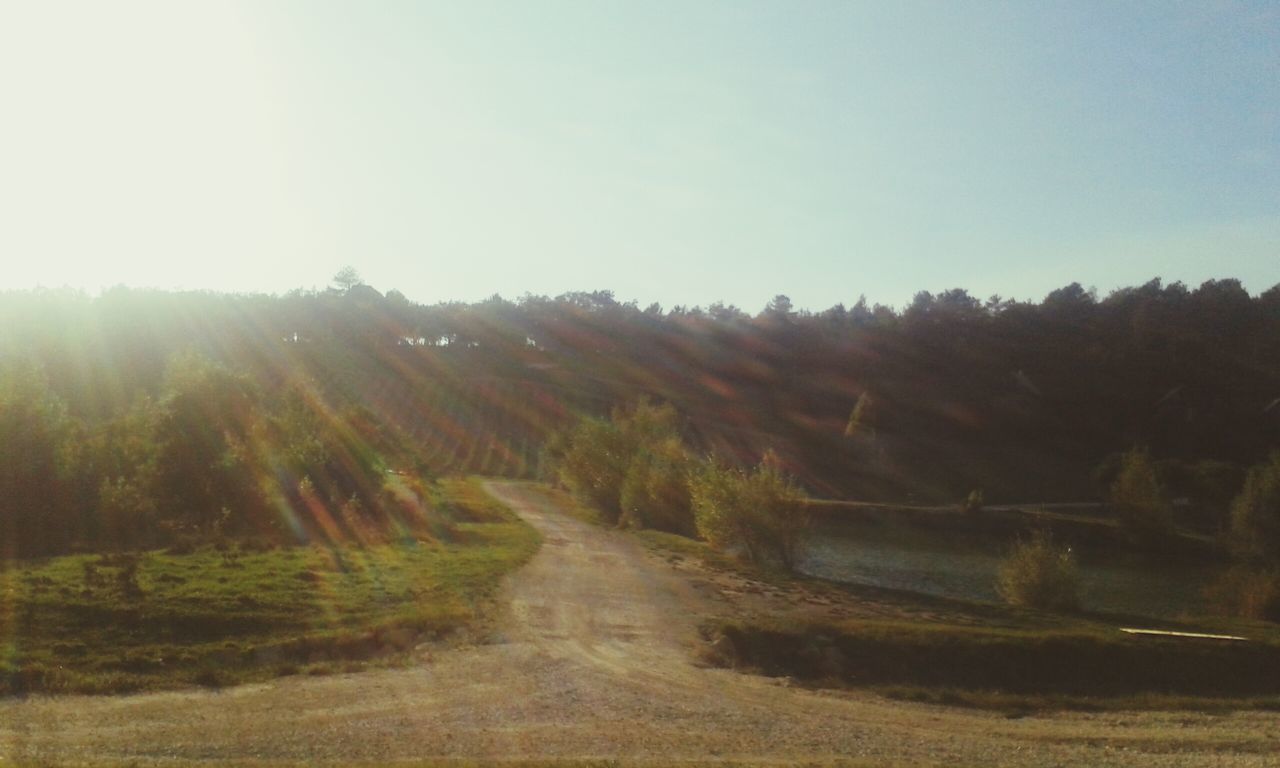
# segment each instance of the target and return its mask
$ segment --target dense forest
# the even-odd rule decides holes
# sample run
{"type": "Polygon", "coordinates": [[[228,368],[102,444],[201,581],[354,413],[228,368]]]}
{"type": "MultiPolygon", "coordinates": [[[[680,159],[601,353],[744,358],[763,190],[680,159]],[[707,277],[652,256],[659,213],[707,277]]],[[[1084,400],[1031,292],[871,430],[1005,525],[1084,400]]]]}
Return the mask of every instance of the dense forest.
{"type": "Polygon", "coordinates": [[[535,477],[542,443],[582,415],[599,415],[642,396],[674,406],[685,442],[722,462],[754,467],[766,452],[813,497],[955,504],[977,489],[988,503],[1103,499],[1122,452],[1139,445],[1149,450],[1170,493],[1188,499],[1211,529],[1244,481],[1244,471],[1280,445],[1280,285],[1252,297],[1234,280],[1209,281],[1196,288],[1154,280],[1101,297],[1073,283],[1034,303],[971,297],[966,291],[922,292],[902,311],[861,301],[816,312],[798,310],[782,295],[754,315],[728,305],[671,309],[618,302],[609,291],[431,305],[416,305],[394,290],[383,295],[348,271],[335,288],[276,296],[111,289],[96,298],[61,290],[0,293],[0,546],[10,555],[43,554],[116,538],[136,544],[215,528],[300,536],[394,518],[384,479],[400,469],[428,475],[467,472],[535,477]]]}

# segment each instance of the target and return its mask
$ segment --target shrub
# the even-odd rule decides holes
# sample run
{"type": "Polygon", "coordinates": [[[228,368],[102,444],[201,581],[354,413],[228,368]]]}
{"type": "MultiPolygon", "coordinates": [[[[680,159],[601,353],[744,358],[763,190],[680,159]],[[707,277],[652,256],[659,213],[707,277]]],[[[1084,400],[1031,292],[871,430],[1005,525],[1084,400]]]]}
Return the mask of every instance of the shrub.
{"type": "Polygon", "coordinates": [[[1172,509],[1165,498],[1149,453],[1144,449],[1135,448],[1123,455],[1119,473],[1111,487],[1110,502],[1117,514],[1121,524],[1134,542],[1146,546],[1157,545],[1173,533],[1173,522],[1172,509]]]}
{"type": "Polygon", "coordinates": [[[792,481],[767,458],[751,471],[725,466],[713,459],[691,475],[690,485],[693,514],[698,533],[713,546],[722,549],[739,548],[755,563],[774,561],[789,569],[795,568],[807,519],[803,504],[803,495],[792,481]]]}
{"type": "Polygon", "coordinates": [[[620,512],[618,508],[621,488],[630,458],[623,434],[613,422],[597,419],[584,419],[570,434],[568,448],[559,462],[558,479],[578,499],[600,511],[605,519],[612,523],[617,522],[620,512]]]}
{"type": "Polygon", "coordinates": [[[1075,559],[1069,548],[1057,547],[1048,531],[1036,531],[1029,539],[1018,541],[1010,554],[1000,566],[997,583],[997,591],[1006,602],[1015,605],[1048,610],[1069,610],[1078,607],[1079,576],[1075,559]]]}
{"type": "Polygon", "coordinates": [[[631,461],[620,491],[621,523],[629,527],[658,529],[683,535],[693,535],[695,529],[691,508],[689,477],[693,464],[682,443],[676,438],[669,438],[650,448],[642,448],[631,461]]]}
{"type": "Polygon", "coordinates": [[[658,526],[673,530],[678,528],[679,518],[688,512],[677,509],[657,509],[658,504],[680,504],[682,496],[679,480],[682,449],[677,426],[678,416],[671,405],[655,405],[642,398],[629,408],[614,408],[609,420],[585,418],[564,437],[554,437],[543,450],[544,472],[553,466],[557,478],[576,498],[599,511],[603,519],[611,523],[650,525],[649,521],[672,517],[668,524],[658,526]],[[624,521],[624,492],[633,513],[624,521]]]}
{"type": "Polygon", "coordinates": [[[1225,572],[1205,590],[1206,601],[1226,614],[1243,618],[1280,621],[1280,569],[1260,569],[1238,566],[1225,572]]]}
{"type": "Polygon", "coordinates": [[[1230,534],[1233,548],[1239,556],[1251,559],[1280,560],[1280,452],[1276,452],[1266,461],[1252,468],[1246,477],[1244,487],[1231,505],[1230,534]]]}

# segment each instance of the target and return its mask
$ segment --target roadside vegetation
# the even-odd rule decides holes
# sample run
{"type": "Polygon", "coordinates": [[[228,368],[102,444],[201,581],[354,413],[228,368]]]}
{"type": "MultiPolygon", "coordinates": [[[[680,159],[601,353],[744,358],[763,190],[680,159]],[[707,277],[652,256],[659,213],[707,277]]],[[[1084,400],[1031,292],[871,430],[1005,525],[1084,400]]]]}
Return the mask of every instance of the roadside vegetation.
{"type": "Polygon", "coordinates": [[[535,532],[486,495],[474,480],[445,480],[429,487],[421,512],[437,519],[439,536],[408,536],[367,543],[351,541],[284,546],[252,539],[220,541],[199,546],[120,553],[72,555],[39,560],[5,562],[0,571],[0,694],[39,692],[115,693],[195,685],[218,686],[288,674],[325,674],[371,663],[397,663],[417,644],[459,633],[482,632],[500,579],[531,556],[538,544],[535,532]]]}
{"type": "Polygon", "coordinates": [[[789,571],[795,569],[801,554],[807,518],[803,504],[803,495],[794,482],[782,472],[773,453],[767,453],[758,466],[748,469],[727,466],[712,458],[689,476],[691,504],[698,534],[713,546],[723,550],[741,549],[753,563],[775,563],[789,571]]]}
{"type": "Polygon", "coordinates": [[[735,466],[714,455],[697,459],[681,438],[679,416],[670,404],[656,405],[643,398],[629,406],[614,409],[609,419],[585,418],[549,439],[541,460],[544,476],[567,489],[580,504],[595,510],[601,522],[636,529],[651,529],[704,540],[717,549],[739,553],[755,564],[776,566],[790,571],[796,566],[807,521],[801,489],[783,470],[776,454],[767,451],[756,467],[735,466]]]}

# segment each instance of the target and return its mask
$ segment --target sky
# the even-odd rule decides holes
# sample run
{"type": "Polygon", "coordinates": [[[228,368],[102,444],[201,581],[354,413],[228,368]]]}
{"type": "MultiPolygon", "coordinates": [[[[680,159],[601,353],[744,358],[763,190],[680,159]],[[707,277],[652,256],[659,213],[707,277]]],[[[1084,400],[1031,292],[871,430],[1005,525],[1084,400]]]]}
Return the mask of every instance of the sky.
{"type": "Polygon", "coordinates": [[[244,2],[0,0],[0,289],[68,286],[94,292],[115,285],[275,293],[325,287],[337,269],[351,264],[369,284],[426,303],[610,288],[621,300],[692,306],[724,301],[754,312],[779,292],[815,311],[859,298],[901,307],[918,291],[964,287],[975,295],[1035,300],[1072,281],[1105,292],[1158,277],[1195,286],[1210,278],[1238,278],[1254,295],[1280,282],[1280,7],[1272,2],[965,2],[659,1],[366,2],[254,0],[244,2]]]}

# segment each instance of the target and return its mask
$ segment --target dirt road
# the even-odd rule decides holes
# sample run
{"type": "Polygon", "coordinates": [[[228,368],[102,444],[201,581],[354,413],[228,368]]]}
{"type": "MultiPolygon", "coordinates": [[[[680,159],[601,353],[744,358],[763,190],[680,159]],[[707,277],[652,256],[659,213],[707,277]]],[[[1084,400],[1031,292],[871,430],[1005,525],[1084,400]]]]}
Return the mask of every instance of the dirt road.
{"type": "Polygon", "coordinates": [[[510,613],[494,643],[446,650],[422,649],[420,663],[409,668],[316,678],[289,678],[217,692],[191,691],[118,697],[45,697],[0,701],[0,758],[91,761],[127,758],[142,762],[242,758],[328,760],[404,759],[435,756],[479,758],[573,758],[827,760],[859,757],[926,764],[1022,765],[1275,766],[1280,749],[1280,720],[1275,713],[1245,713],[1222,716],[1172,713],[1067,714],[1011,720],[997,714],[889,701],[868,695],[815,693],[731,671],[699,668],[691,660],[697,614],[709,599],[625,534],[595,528],[560,514],[545,498],[518,484],[490,483],[488,489],[543,533],[545,546],[509,583],[510,613]]]}

